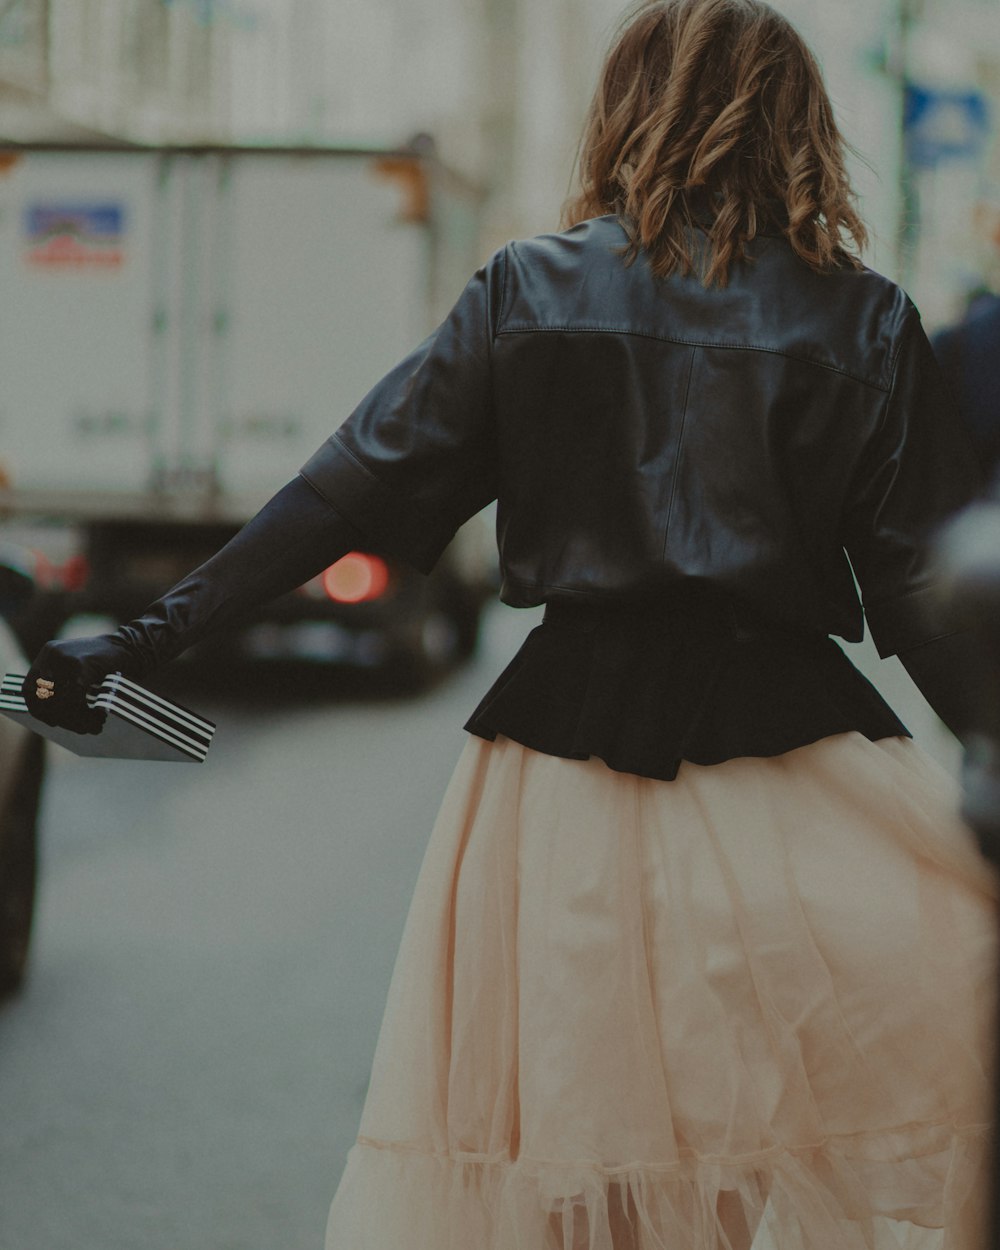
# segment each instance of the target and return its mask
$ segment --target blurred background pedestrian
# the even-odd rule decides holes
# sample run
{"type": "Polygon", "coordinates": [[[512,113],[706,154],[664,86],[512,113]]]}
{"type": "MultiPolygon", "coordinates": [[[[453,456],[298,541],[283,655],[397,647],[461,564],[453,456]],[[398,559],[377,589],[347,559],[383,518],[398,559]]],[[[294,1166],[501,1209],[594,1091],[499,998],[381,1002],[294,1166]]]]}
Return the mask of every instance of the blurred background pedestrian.
{"type": "MultiPolygon", "coordinates": [[[[987,480],[991,480],[1000,468],[1000,295],[988,284],[998,265],[994,263],[985,266],[983,287],[970,296],[967,309],[959,321],[941,330],[933,339],[933,344],[957,403],[959,412],[973,439],[987,480]]],[[[1000,207],[984,201],[978,208],[976,223],[983,236],[992,244],[996,256],[1000,256],[1000,207]]]]}

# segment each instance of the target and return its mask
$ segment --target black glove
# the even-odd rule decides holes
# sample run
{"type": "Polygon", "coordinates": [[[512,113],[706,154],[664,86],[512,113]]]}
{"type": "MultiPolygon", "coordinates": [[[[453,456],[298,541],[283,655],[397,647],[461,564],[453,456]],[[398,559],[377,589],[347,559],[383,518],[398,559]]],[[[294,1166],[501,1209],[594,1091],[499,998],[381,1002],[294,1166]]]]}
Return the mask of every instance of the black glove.
{"type": "Polygon", "coordinates": [[[46,643],[30,670],[21,689],[32,716],[50,725],[68,728],[80,733],[99,733],[105,719],[105,713],[89,707],[86,700],[87,691],[99,683],[109,673],[118,672],[131,677],[135,672],[135,659],[117,634],[46,643]],[[52,693],[46,693],[46,681],[52,693]]]}
{"type": "Polygon", "coordinates": [[[138,618],[107,635],[47,643],[34,662],[22,687],[30,714],[48,724],[84,733],[99,733],[104,716],[88,706],[85,693],[110,673],[119,672],[130,678],[141,678],[210,633],[245,618],[252,610],[308,581],[349,551],[367,545],[363,535],[348,522],[300,475],[274,496],[246,526],[212,558],[174,586],[138,618]]]}

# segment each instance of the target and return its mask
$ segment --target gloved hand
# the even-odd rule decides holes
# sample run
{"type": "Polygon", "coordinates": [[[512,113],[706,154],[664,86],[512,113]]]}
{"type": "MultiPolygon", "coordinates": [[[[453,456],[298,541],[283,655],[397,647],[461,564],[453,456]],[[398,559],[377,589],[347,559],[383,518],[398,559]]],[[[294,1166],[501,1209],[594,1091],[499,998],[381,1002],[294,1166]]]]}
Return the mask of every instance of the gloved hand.
{"type": "Polygon", "coordinates": [[[32,716],[50,725],[64,727],[79,733],[99,734],[107,713],[90,707],[86,699],[87,692],[99,684],[108,673],[119,672],[126,676],[136,675],[138,668],[136,657],[129,651],[124,638],[115,633],[93,637],[49,642],[42,649],[28,673],[23,686],[23,693],[32,716]]]}
{"type": "Polygon", "coordinates": [[[238,622],[261,605],[300,586],[348,552],[366,545],[362,534],[336,512],[332,505],[300,475],[279,491],[241,531],[213,557],[173,587],[138,618],[107,635],[46,643],[33,664],[21,688],[30,713],[45,723],[83,733],[99,733],[104,715],[88,707],[85,693],[114,671],[136,680],[175,657],[209,633],[238,622]]]}

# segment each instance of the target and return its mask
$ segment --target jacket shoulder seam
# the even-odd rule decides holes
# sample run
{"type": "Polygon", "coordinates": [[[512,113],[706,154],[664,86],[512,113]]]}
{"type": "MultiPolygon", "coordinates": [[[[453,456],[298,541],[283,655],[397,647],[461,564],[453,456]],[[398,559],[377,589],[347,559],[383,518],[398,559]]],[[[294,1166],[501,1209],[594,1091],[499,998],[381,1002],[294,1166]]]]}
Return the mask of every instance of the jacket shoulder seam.
{"type": "Polygon", "coordinates": [[[722,350],[740,350],[760,352],[779,356],[823,368],[849,378],[873,389],[887,393],[892,386],[851,371],[817,358],[755,343],[699,340],[677,336],[634,330],[617,326],[577,326],[563,325],[541,326],[524,323],[509,323],[497,330],[498,336],[525,333],[581,333],[616,334],[642,338],[700,348],[714,348],[722,350]]]}

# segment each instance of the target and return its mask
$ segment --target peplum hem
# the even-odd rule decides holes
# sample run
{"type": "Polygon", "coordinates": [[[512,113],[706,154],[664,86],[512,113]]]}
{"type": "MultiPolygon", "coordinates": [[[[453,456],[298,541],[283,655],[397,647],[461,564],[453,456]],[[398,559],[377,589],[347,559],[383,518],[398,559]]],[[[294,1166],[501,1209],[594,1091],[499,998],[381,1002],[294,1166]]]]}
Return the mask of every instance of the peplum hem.
{"type": "Polygon", "coordinates": [[[666,781],[674,780],[683,761],[709,766],[739,757],[773,757],[837,734],[859,732],[871,741],[909,735],[907,728],[832,639],[765,619],[730,598],[694,585],[677,591],[669,602],[597,604],[549,603],[543,624],[535,628],[465,723],[466,730],[491,742],[501,736],[548,755],[580,761],[594,756],[614,770],[666,781]]]}
{"type": "Polygon", "coordinates": [[[851,1135],[800,1148],[782,1145],[736,1157],[706,1157],[689,1150],[671,1163],[630,1162],[616,1165],[473,1153],[436,1153],[428,1146],[360,1138],[350,1153],[328,1224],[327,1250],[375,1250],[404,1245],[410,1250],[747,1250],[906,1250],[968,1250],[980,1244],[986,1228],[989,1125],[940,1123],[851,1135]]]}

